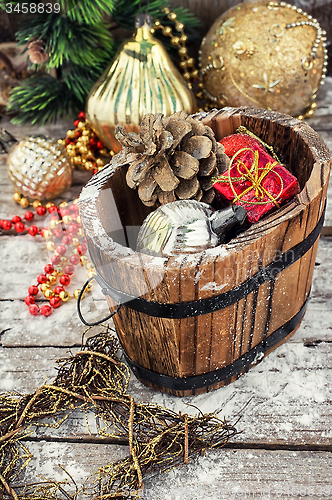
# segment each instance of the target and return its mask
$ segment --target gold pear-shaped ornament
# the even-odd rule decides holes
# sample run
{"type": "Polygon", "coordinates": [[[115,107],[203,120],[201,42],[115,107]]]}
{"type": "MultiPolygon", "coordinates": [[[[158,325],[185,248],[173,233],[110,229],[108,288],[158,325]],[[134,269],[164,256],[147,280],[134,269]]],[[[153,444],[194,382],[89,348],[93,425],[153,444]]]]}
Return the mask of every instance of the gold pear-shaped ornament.
{"type": "Polygon", "coordinates": [[[151,17],[147,15],[138,15],[136,19],[136,34],[122,44],[112,63],[92,88],[87,99],[86,112],[87,120],[90,126],[106,146],[117,153],[121,148],[114,135],[116,126],[120,124],[124,125],[127,132],[138,132],[141,119],[146,113],[161,113],[166,117],[177,111],[184,111],[190,114],[196,110],[196,103],[194,95],[188,87],[185,81],[171,60],[161,42],[154,38],[151,33],[151,17]]]}

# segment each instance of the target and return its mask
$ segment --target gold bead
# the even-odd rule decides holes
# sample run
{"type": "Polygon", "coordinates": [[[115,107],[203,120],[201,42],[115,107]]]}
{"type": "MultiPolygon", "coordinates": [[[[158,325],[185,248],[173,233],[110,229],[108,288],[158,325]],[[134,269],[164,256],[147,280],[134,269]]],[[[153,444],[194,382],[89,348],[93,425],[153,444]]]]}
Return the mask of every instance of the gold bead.
{"type": "Polygon", "coordinates": [[[187,86],[191,91],[193,87],[191,83],[189,82],[187,82],[187,86]]]}
{"type": "Polygon", "coordinates": [[[48,289],[50,288],[50,284],[48,283],[44,283],[40,285],[40,289],[44,292],[48,289]]]}
{"type": "Polygon", "coordinates": [[[93,287],[94,286],[90,283],[86,286],[85,291],[90,292],[92,291],[93,287]]]}
{"type": "Polygon", "coordinates": [[[53,202],[49,202],[45,205],[46,209],[47,209],[55,205],[54,204],[53,202]]]}
{"type": "Polygon", "coordinates": [[[81,160],[81,165],[83,165],[84,166],[86,162],[86,160],[87,159],[83,158],[81,160]]]}
{"type": "Polygon", "coordinates": [[[60,139],[56,142],[61,145],[65,145],[65,141],[62,139],[60,139]]]}
{"type": "Polygon", "coordinates": [[[64,207],[68,206],[68,202],[66,201],[62,201],[59,205],[60,208],[64,208],[64,207]]]}
{"type": "Polygon", "coordinates": [[[188,38],[187,35],[181,35],[180,39],[182,43],[183,41],[183,43],[187,42],[188,38]]]}
{"type": "Polygon", "coordinates": [[[175,36],[171,38],[171,43],[174,45],[178,45],[180,41],[180,38],[175,36]]]}
{"type": "Polygon", "coordinates": [[[96,164],[98,167],[103,166],[104,166],[104,161],[102,159],[98,158],[97,160],[96,158],[96,164]]]}
{"type": "Polygon", "coordinates": [[[50,289],[45,290],[44,295],[47,299],[50,299],[53,295],[54,297],[54,291],[49,288],[50,289]]]}
{"type": "Polygon", "coordinates": [[[77,246],[79,243],[79,239],[75,237],[73,237],[72,240],[71,246],[77,246]]]}
{"type": "Polygon", "coordinates": [[[59,223],[59,221],[55,220],[51,220],[50,223],[50,227],[51,229],[55,229],[59,223]]]}
{"type": "Polygon", "coordinates": [[[60,292],[59,297],[63,302],[65,302],[69,300],[70,296],[68,292],[64,290],[60,292]]]}
{"type": "Polygon", "coordinates": [[[163,9],[163,11],[165,14],[169,14],[170,13],[170,9],[167,7],[163,9]]]}
{"type": "Polygon", "coordinates": [[[82,145],[83,147],[83,142],[82,144],[81,138],[79,138],[76,143],[75,147],[77,148],[75,149],[79,149],[82,145]]]}
{"type": "Polygon", "coordinates": [[[75,156],[73,159],[74,164],[78,165],[82,163],[82,158],[79,156],[75,156]]]}
{"type": "Polygon", "coordinates": [[[81,265],[86,266],[88,264],[89,260],[89,259],[86,255],[82,255],[80,258],[81,265]]]}
{"type": "Polygon", "coordinates": [[[89,149],[86,155],[86,159],[89,160],[94,160],[94,155],[92,151],[90,150],[89,149]]]}
{"type": "Polygon", "coordinates": [[[80,121],[77,126],[78,129],[81,130],[85,128],[85,122],[80,121]]]}
{"type": "Polygon", "coordinates": [[[26,208],[29,207],[30,203],[28,199],[24,197],[22,197],[19,203],[22,208],[26,208]]]}
{"type": "Polygon", "coordinates": [[[183,56],[187,54],[187,49],[186,47],[182,47],[178,52],[180,56],[183,56]]]}
{"type": "Polygon", "coordinates": [[[73,295],[76,300],[78,300],[81,290],[82,289],[76,289],[75,291],[74,289],[73,295]]]}
{"type": "Polygon", "coordinates": [[[82,136],[87,136],[88,138],[91,134],[91,131],[87,129],[86,129],[82,131],[82,136]]]}
{"type": "Polygon", "coordinates": [[[151,28],[150,31],[151,34],[154,34],[155,33],[155,29],[153,28],[151,28]]]}
{"type": "Polygon", "coordinates": [[[315,112],[314,109],[310,109],[306,114],[308,117],[313,116],[314,112],[315,112]]]}
{"type": "Polygon", "coordinates": [[[193,66],[195,63],[195,59],[191,57],[191,59],[190,57],[187,61],[187,65],[189,66],[193,66]]]}
{"type": "Polygon", "coordinates": [[[88,278],[90,278],[94,276],[96,276],[96,272],[94,271],[89,271],[88,274],[88,278]]]}
{"type": "Polygon", "coordinates": [[[61,256],[61,264],[64,265],[68,262],[68,258],[65,256],[61,256]]]}
{"type": "Polygon", "coordinates": [[[75,247],[72,251],[73,256],[74,255],[77,255],[78,253],[77,247],[76,249],[75,247]]]}
{"type": "Polygon", "coordinates": [[[95,271],[95,270],[94,266],[92,262],[88,262],[86,265],[86,269],[88,270],[95,271]]]}
{"type": "Polygon", "coordinates": [[[188,72],[186,72],[183,74],[183,78],[186,80],[190,80],[191,76],[192,75],[188,72]]]}
{"type": "Polygon", "coordinates": [[[54,274],[50,274],[47,276],[50,284],[53,285],[55,284],[57,280],[57,276],[54,274]]]}
{"type": "Polygon", "coordinates": [[[176,13],[172,12],[170,12],[167,17],[171,20],[174,21],[178,18],[177,17],[176,13]]]}
{"type": "Polygon", "coordinates": [[[17,203],[19,203],[22,197],[22,195],[16,192],[15,192],[13,196],[14,201],[17,203]]]}
{"type": "Polygon", "coordinates": [[[196,95],[197,99],[199,99],[199,100],[203,99],[203,93],[202,92],[198,92],[196,95]]]}
{"type": "Polygon", "coordinates": [[[42,205],[40,201],[38,200],[34,200],[32,204],[33,208],[35,208],[35,209],[42,205]]]}
{"type": "Polygon", "coordinates": [[[301,121],[304,119],[303,115],[299,115],[298,117],[297,115],[297,119],[301,121]]]}
{"type": "Polygon", "coordinates": [[[188,63],[188,61],[186,60],[184,60],[179,63],[179,64],[182,69],[185,69],[187,67],[188,63]]]}
{"type": "Polygon", "coordinates": [[[103,156],[107,155],[108,153],[106,148],[103,148],[99,150],[99,154],[101,154],[103,156]]]}
{"type": "Polygon", "coordinates": [[[316,109],[317,107],[317,103],[315,102],[314,101],[311,105],[311,109],[316,109]]]}
{"type": "Polygon", "coordinates": [[[80,147],[79,148],[79,152],[82,154],[86,154],[88,150],[86,146],[82,146],[80,147]]]}
{"type": "Polygon", "coordinates": [[[74,138],[75,136],[76,135],[74,130],[68,130],[66,134],[67,138],[74,138]]]}
{"type": "Polygon", "coordinates": [[[48,241],[46,245],[46,249],[51,252],[53,252],[55,250],[56,246],[54,242],[52,241],[48,241]]]}
{"type": "Polygon", "coordinates": [[[68,150],[67,148],[67,153],[68,155],[73,157],[76,156],[76,152],[75,149],[72,149],[68,150]]]}
{"type": "Polygon", "coordinates": [[[79,214],[75,219],[78,224],[81,224],[81,218],[79,214]]]}
{"type": "Polygon", "coordinates": [[[43,237],[47,240],[51,239],[53,235],[51,231],[47,229],[48,230],[43,231],[43,237]]]}
{"type": "Polygon", "coordinates": [[[72,220],[72,217],[68,215],[64,215],[62,221],[63,219],[64,224],[68,225],[71,224],[72,220]]]}
{"type": "Polygon", "coordinates": [[[168,36],[172,33],[172,31],[171,27],[167,26],[165,27],[164,27],[162,31],[163,35],[168,36]]]}
{"type": "Polygon", "coordinates": [[[176,30],[178,31],[182,31],[184,27],[184,24],[179,22],[177,22],[175,26],[176,30]]]}
{"type": "Polygon", "coordinates": [[[62,267],[61,266],[57,266],[55,267],[54,268],[54,273],[56,276],[60,276],[64,274],[63,271],[62,267]]]}
{"type": "Polygon", "coordinates": [[[198,70],[194,70],[193,72],[192,70],[191,76],[193,79],[197,79],[199,75],[199,71],[198,70]]]}
{"type": "Polygon", "coordinates": [[[94,169],[94,165],[93,162],[89,161],[86,161],[85,166],[86,169],[88,170],[92,170],[94,169]]]}
{"type": "Polygon", "coordinates": [[[199,89],[203,89],[204,88],[204,84],[203,83],[199,83],[198,86],[199,89]]]}
{"type": "Polygon", "coordinates": [[[160,22],[158,19],[156,21],[155,19],[154,25],[155,27],[159,27],[161,23],[160,22]]]}

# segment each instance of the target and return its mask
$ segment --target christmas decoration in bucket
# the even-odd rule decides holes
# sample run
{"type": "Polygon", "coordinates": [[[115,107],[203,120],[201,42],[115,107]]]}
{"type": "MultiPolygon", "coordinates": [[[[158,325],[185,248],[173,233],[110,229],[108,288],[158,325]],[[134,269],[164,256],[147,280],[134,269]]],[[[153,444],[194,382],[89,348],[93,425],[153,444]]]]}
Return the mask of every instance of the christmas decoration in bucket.
{"type": "MultiPolygon", "coordinates": [[[[252,223],[241,232],[217,246],[192,253],[186,251],[165,256],[157,256],[136,250],[135,246],[124,245],[109,228],[115,217],[126,235],[133,228],[141,227],[144,220],[154,207],[146,207],[140,199],[138,191],[129,187],[125,178],[153,169],[153,162],[143,160],[144,148],[139,152],[124,148],[102,171],[98,172],[82,191],[78,204],[90,254],[97,273],[97,278],[113,314],[114,323],[127,360],[137,378],[151,388],[178,396],[198,394],[223,386],[235,380],[293,334],[303,318],[309,294],[318,241],[324,218],[324,208],[331,161],[330,152],[318,135],[308,125],[288,116],[262,109],[242,108],[227,108],[197,115],[195,119],[203,126],[211,127],[216,143],[223,142],[222,154],[228,153],[225,169],[212,181],[235,192],[236,205],[244,205],[248,216],[255,206],[250,203],[256,201],[259,208],[252,223]],[[281,199],[288,186],[291,186],[289,199],[281,199]],[[264,212],[263,208],[272,203],[273,211],[264,212]],[[242,126],[255,135],[243,134],[242,126]]],[[[214,198],[212,206],[230,204],[233,200],[223,195],[223,200],[214,198]]],[[[138,145],[143,139],[139,136],[129,137],[138,145]]],[[[168,209],[169,203],[159,207],[168,209]]]]}
{"type": "Polygon", "coordinates": [[[326,34],[321,28],[318,21],[295,6],[284,2],[259,1],[241,3],[231,8],[215,21],[202,42],[199,57],[201,97],[205,97],[213,107],[236,106],[248,106],[265,108],[300,117],[312,115],[316,106],[315,100],[319,85],[323,84],[327,69],[327,61],[326,34]]]}

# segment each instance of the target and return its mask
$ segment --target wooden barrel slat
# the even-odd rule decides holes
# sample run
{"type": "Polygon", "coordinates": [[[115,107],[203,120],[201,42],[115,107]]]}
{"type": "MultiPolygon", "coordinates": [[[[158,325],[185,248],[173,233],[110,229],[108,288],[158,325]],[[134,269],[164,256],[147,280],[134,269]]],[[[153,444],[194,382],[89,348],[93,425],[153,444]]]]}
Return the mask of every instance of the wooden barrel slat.
{"type": "MultiPolygon", "coordinates": [[[[125,156],[121,153],[88,183],[79,200],[80,212],[91,258],[100,274],[110,286],[127,293],[160,303],[178,303],[199,300],[232,290],[272,262],[275,257],[297,245],[311,233],[320,219],[324,207],[332,157],[327,147],[309,126],[291,117],[265,110],[248,108],[224,108],[195,116],[215,131],[217,140],[235,132],[240,124],[273,146],[280,159],[299,180],[302,192],[274,213],[264,218],[224,246],[213,250],[190,255],[175,256],[168,259],[154,258],[135,252],[135,236],[140,225],[150,209],[142,205],[135,190],[130,190],[125,181],[126,169],[125,156]]],[[[128,308],[125,303],[114,317],[115,326],[122,344],[129,357],[139,365],[158,373],[181,378],[207,373],[228,366],[292,318],[300,309],[309,294],[318,241],[296,262],[234,304],[211,313],[180,319],[155,318],[128,308]]],[[[179,396],[202,393],[220,387],[237,379],[247,368],[213,385],[190,390],[171,390],[145,379],[141,381],[150,387],[179,396]]],[[[108,296],[108,302],[111,310],[116,303],[108,296]]],[[[298,326],[279,344],[291,336],[298,326]]]]}

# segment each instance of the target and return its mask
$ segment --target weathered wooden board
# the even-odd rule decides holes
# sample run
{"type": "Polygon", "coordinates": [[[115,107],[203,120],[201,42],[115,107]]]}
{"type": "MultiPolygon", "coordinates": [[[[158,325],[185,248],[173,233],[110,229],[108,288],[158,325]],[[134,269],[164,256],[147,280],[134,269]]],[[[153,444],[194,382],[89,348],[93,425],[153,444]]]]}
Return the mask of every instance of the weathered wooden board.
{"type": "MultiPolygon", "coordinates": [[[[268,356],[264,361],[234,383],[207,394],[192,397],[178,398],[156,392],[145,387],[132,375],[128,391],[138,401],[143,401],[165,406],[176,411],[196,413],[198,408],[204,412],[221,410],[221,415],[233,422],[241,415],[237,428],[243,432],[232,439],[234,443],[257,444],[261,446],[290,446],[332,450],[332,416],[330,410],[330,402],[332,398],[332,343],[321,343],[314,347],[306,347],[301,344],[289,343],[280,347],[268,356]]],[[[55,375],[56,359],[67,356],[66,349],[44,348],[1,348],[0,353],[0,391],[18,389],[23,392],[32,392],[47,380],[49,384],[55,375]]],[[[64,438],[92,440],[87,428],[85,415],[77,412],[57,430],[46,427],[40,427],[36,435],[48,439],[55,438],[64,438]]],[[[93,415],[89,419],[89,426],[92,437],[97,438],[93,415]]]]}
{"type": "MultiPolygon", "coordinates": [[[[204,494],[204,499],[219,500],[234,500],[254,498],[281,500],[330,500],[332,493],[330,453],[324,452],[271,450],[240,450],[221,449],[207,452],[205,456],[195,458],[187,465],[183,465],[169,472],[154,477],[145,481],[142,496],[143,500],[153,500],[157,498],[171,500],[200,500],[204,494]]],[[[86,479],[100,467],[127,455],[127,447],[117,448],[105,445],[51,443],[42,442],[38,443],[26,443],[34,456],[23,477],[27,483],[35,481],[37,474],[51,480],[69,480],[65,490],[73,494],[76,488],[58,464],[62,465],[72,476],[80,489],[86,479]]],[[[86,498],[82,495],[78,498],[86,498]]]]}

